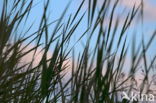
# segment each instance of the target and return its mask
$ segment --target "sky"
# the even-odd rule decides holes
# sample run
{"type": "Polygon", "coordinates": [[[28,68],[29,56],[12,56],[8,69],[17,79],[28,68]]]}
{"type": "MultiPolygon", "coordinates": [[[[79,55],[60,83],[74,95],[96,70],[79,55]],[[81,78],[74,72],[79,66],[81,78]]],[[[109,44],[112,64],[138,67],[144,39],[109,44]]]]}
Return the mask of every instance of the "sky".
{"type": "MultiPolygon", "coordinates": [[[[146,41],[149,39],[152,33],[156,28],[156,1],[154,0],[144,0],[144,24],[142,27],[141,21],[139,17],[135,19],[132,25],[126,33],[127,33],[129,41],[133,40],[132,39],[130,35],[134,33],[135,30],[136,40],[137,42],[141,40],[141,33],[143,33],[146,41]]],[[[66,21],[66,17],[67,19],[71,13],[72,15],[76,11],[82,0],[50,0],[49,7],[48,15],[49,21],[48,20],[49,23],[58,19],[59,18],[69,2],[71,1],[71,3],[69,7],[64,20],[62,21],[66,21]]],[[[43,8],[44,0],[34,0],[33,9],[32,9],[29,17],[28,20],[25,25],[21,26],[21,30],[23,30],[23,28],[28,28],[33,22],[33,26],[29,33],[30,34],[37,30],[39,26],[39,22],[43,14],[43,8]]],[[[124,12],[123,8],[127,8],[125,9],[128,10],[132,9],[132,7],[135,3],[138,6],[141,2],[141,0],[120,0],[122,1],[119,6],[119,7],[116,12],[116,15],[120,15],[120,22],[122,25],[123,18],[124,20],[124,16],[123,12],[124,12]]],[[[74,45],[75,41],[77,41],[81,35],[87,28],[87,16],[86,14],[80,25],[74,33],[74,35],[71,41],[71,45],[74,45]]],[[[148,54],[149,58],[152,58],[155,54],[156,48],[155,43],[156,45],[156,39],[151,46],[149,52],[148,50],[148,54]]],[[[82,40],[83,41],[76,44],[76,54],[78,55],[79,52],[82,52],[83,48],[83,44],[86,40],[86,38],[85,38],[82,40]]],[[[77,19],[75,20],[78,20],[81,15],[88,9],[87,6],[87,2],[85,2],[83,6],[77,19]]],[[[91,45],[94,45],[97,37],[96,36],[98,30],[95,31],[95,37],[94,35],[92,42],[91,40],[91,45]]],[[[100,8],[102,3],[105,0],[98,0],[98,8],[100,8]]],[[[50,28],[49,32],[51,32],[53,30],[54,26],[53,24],[50,28]]],[[[118,34],[120,30],[120,26],[118,31],[117,35],[118,34]]],[[[108,20],[111,18],[107,17],[108,20]]],[[[2,3],[0,4],[1,6],[2,4],[2,3]]],[[[114,43],[116,41],[115,39],[114,43]]]]}
{"type": "MultiPolygon", "coordinates": [[[[145,41],[149,40],[152,34],[156,28],[156,0],[144,0],[144,25],[142,25],[141,20],[141,18],[135,18],[135,19],[128,31],[126,33],[128,36],[128,42],[131,42],[132,40],[132,34],[136,36],[136,43],[138,44],[142,38],[141,35],[144,34],[145,41]]],[[[63,18],[63,22],[67,20],[65,19],[68,18],[70,14],[74,14],[80,4],[82,0],[50,0],[49,9],[48,13],[47,14],[49,19],[48,20],[49,23],[58,19],[61,15],[69,2],[72,1],[69,7],[64,19],[63,18]]],[[[28,34],[28,35],[38,30],[38,29],[40,22],[39,22],[43,14],[43,8],[44,0],[34,0],[33,8],[27,21],[26,24],[22,25],[21,26],[20,28],[21,30],[29,28],[29,27],[32,23],[33,25],[28,34]]],[[[120,0],[122,1],[117,9],[115,14],[120,16],[120,22],[118,23],[122,24],[124,20],[124,12],[123,8],[127,8],[125,9],[128,10],[132,9],[132,7],[135,3],[138,6],[141,2],[141,0],[120,0]]],[[[84,18],[77,29],[74,33],[74,35],[72,38],[71,43],[70,41],[71,46],[75,44],[75,43],[86,29],[87,29],[87,16],[86,14],[84,18]]],[[[156,37],[149,50],[147,55],[149,60],[151,60],[156,54],[156,37]]],[[[86,41],[87,36],[83,38],[81,42],[78,42],[75,46],[75,54],[78,55],[83,49],[83,45],[86,41]]],[[[40,53],[40,48],[37,52],[38,56],[37,54],[36,58],[34,62],[36,66],[37,65],[41,58],[43,54],[44,53],[40,53]]],[[[130,67],[130,61],[131,57],[130,52],[131,52],[130,50],[128,56],[126,59],[126,66],[124,67],[125,71],[130,67]]],[[[85,2],[76,21],[80,18],[82,14],[88,9],[87,6],[87,2],[85,2]]],[[[30,62],[31,58],[33,54],[33,52],[27,55],[23,58],[23,62],[30,62]]],[[[96,41],[98,30],[95,30],[95,32],[90,45],[93,46],[95,45],[95,41],[96,41]]],[[[103,1],[104,0],[98,0],[98,8],[100,8],[103,1]]],[[[50,52],[49,50],[47,57],[50,58],[53,50],[52,51],[53,48],[52,47],[50,52]]],[[[55,25],[51,25],[53,26],[50,26],[49,33],[51,33],[55,25]]],[[[103,24],[107,26],[107,20],[108,22],[110,18],[109,15],[106,19],[106,24],[103,24]]],[[[139,75],[136,75],[138,80],[141,78],[143,78],[139,75]]],[[[0,14],[1,12],[2,2],[1,4],[0,2],[0,14]]],[[[120,25],[118,30],[116,34],[118,34],[120,30],[120,25]]],[[[33,46],[33,45],[29,47],[28,48],[29,51],[33,46]]],[[[114,40],[114,43],[117,43],[117,40],[114,40]]],[[[70,74],[66,76],[70,76],[70,74]]]]}
{"type": "MultiPolygon", "coordinates": [[[[135,19],[128,31],[126,33],[128,36],[128,42],[131,42],[132,40],[132,34],[135,35],[136,35],[136,44],[137,42],[137,45],[142,38],[141,36],[143,32],[145,40],[145,41],[149,40],[152,34],[156,28],[156,0],[144,0],[144,25],[142,25],[141,20],[141,18],[135,18],[135,19]]],[[[72,1],[70,5],[63,21],[66,21],[66,18],[68,18],[70,14],[74,14],[80,4],[82,0],[50,0],[48,15],[48,21],[49,23],[58,19],[61,15],[69,2],[72,1]]],[[[38,30],[38,29],[40,22],[39,22],[43,14],[43,8],[44,0],[34,0],[33,8],[27,21],[29,21],[25,23],[27,24],[21,25],[20,29],[22,30],[28,28],[32,23],[33,25],[28,34],[28,35],[38,30]]],[[[120,22],[118,23],[122,24],[124,20],[124,12],[123,8],[127,8],[125,9],[128,10],[132,9],[132,7],[135,3],[138,6],[141,2],[141,0],[120,0],[122,1],[119,6],[119,7],[116,11],[115,15],[120,15],[120,22]]],[[[72,47],[75,43],[86,29],[87,29],[87,16],[86,14],[84,18],[77,29],[74,33],[74,35],[72,38],[71,42],[70,43],[72,47]]],[[[83,38],[81,42],[78,42],[75,46],[75,54],[78,55],[83,49],[83,45],[86,41],[87,36],[83,38]]],[[[148,59],[152,59],[156,53],[156,39],[155,37],[155,42],[153,42],[148,52],[148,59]]],[[[76,22],[88,8],[87,7],[87,3],[86,1],[82,8],[78,17],[76,20],[76,22]]],[[[90,45],[94,47],[95,43],[97,36],[98,30],[95,30],[95,32],[90,45]]],[[[33,54],[32,52],[31,54],[27,55],[23,58],[23,62],[30,62],[30,61],[33,54]]],[[[40,49],[36,52],[39,53],[39,54],[35,60],[34,63],[37,64],[40,60],[43,54],[38,52],[40,52],[40,49]]],[[[130,64],[130,59],[131,57],[130,52],[128,56],[126,59],[126,66],[129,66],[130,64]]],[[[103,1],[104,0],[98,0],[98,6],[97,11],[99,7],[100,8],[103,1]]],[[[55,25],[51,25],[53,26],[50,26],[49,33],[51,33],[55,25]]],[[[48,58],[51,56],[53,47],[52,49],[51,47],[51,51],[48,52],[48,58]]],[[[108,16],[106,19],[106,24],[103,24],[107,26],[107,19],[109,22],[110,17],[108,16]]],[[[1,0],[0,2],[0,14],[2,5],[1,0]]],[[[32,48],[34,46],[33,45],[29,47],[28,46],[28,50],[32,48]]],[[[117,29],[117,34],[118,34],[120,30],[120,25],[118,31],[117,29]]],[[[114,40],[114,43],[117,43],[117,40],[114,40]]],[[[140,78],[140,75],[136,75],[139,76],[136,78],[140,78]]],[[[127,68],[128,67],[125,67],[125,71],[127,68]]],[[[67,75],[68,76],[71,74],[67,75]]],[[[8,0],[10,1],[12,0],[8,0]]]]}

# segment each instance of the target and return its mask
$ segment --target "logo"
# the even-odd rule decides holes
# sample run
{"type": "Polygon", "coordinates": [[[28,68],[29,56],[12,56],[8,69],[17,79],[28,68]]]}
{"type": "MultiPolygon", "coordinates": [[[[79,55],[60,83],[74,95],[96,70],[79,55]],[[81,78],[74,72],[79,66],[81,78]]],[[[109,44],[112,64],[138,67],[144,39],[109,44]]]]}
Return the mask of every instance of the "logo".
{"type": "Polygon", "coordinates": [[[129,96],[126,92],[122,92],[123,98],[122,96],[122,100],[125,99],[132,102],[135,101],[149,101],[150,102],[155,100],[155,98],[153,94],[144,94],[131,92],[129,96]]]}

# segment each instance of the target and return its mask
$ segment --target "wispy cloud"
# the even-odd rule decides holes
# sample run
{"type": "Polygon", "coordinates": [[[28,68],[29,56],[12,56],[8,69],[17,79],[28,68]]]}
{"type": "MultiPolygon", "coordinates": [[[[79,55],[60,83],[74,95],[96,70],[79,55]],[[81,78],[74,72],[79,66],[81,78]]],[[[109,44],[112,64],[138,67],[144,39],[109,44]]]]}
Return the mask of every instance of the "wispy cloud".
{"type": "MultiPolygon", "coordinates": [[[[151,0],[143,0],[143,4],[144,14],[144,18],[145,22],[149,22],[153,21],[151,22],[156,21],[156,13],[153,12],[156,11],[156,7],[152,4],[151,0]]],[[[121,0],[121,5],[126,7],[127,8],[132,8],[134,5],[139,6],[141,4],[142,0],[128,0],[130,1],[125,0],[121,0]]]]}
{"type": "MultiPolygon", "coordinates": [[[[35,50],[34,50],[30,52],[26,55],[23,57],[21,61],[24,63],[29,63],[33,60],[33,64],[34,66],[38,65],[38,64],[42,58],[43,57],[43,53],[44,53],[40,47],[38,47],[36,52],[35,55],[34,54],[35,50]],[[33,58],[34,57],[34,61],[33,58]]],[[[33,48],[35,47],[32,45],[30,45],[26,47],[23,51],[23,53],[24,53],[32,49],[33,48]]],[[[47,59],[50,59],[52,54],[49,52],[47,54],[47,59]]],[[[21,46],[24,47],[24,46],[25,45],[21,46]]]]}

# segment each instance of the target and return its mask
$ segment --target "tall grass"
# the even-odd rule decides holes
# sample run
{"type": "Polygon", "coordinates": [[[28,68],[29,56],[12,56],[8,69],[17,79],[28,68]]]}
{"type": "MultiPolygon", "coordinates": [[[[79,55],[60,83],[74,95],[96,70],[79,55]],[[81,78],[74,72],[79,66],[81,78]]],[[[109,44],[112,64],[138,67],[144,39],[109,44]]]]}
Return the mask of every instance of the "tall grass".
{"type": "Polygon", "coordinates": [[[144,77],[137,91],[149,93],[150,89],[144,87],[150,87],[153,81],[149,81],[150,71],[155,69],[153,67],[156,56],[153,57],[151,61],[147,61],[147,51],[155,39],[155,31],[151,36],[150,40],[145,42],[144,37],[137,48],[135,35],[129,44],[127,32],[133,22],[136,16],[141,12],[143,18],[143,3],[137,7],[135,4],[131,10],[127,11],[124,20],[120,21],[120,16],[116,18],[115,15],[116,10],[119,5],[119,0],[104,0],[100,9],[96,0],[83,0],[74,13],[64,20],[66,14],[70,3],[67,6],[63,11],[62,15],[55,21],[51,23],[48,22],[48,17],[47,13],[50,0],[45,1],[43,12],[38,29],[38,30],[31,34],[29,34],[32,29],[32,25],[27,30],[20,32],[20,26],[25,24],[26,22],[30,22],[28,18],[34,5],[33,0],[24,1],[18,0],[3,0],[3,1],[0,17],[0,103],[120,103],[118,102],[127,103],[129,101],[119,99],[119,93],[123,91],[130,92],[136,87],[136,77],[139,65],[143,62],[143,68],[140,68],[144,74],[144,77]],[[70,47],[71,39],[85,17],[87,17],[87,26],[85,31],[81,35],[76,43],[80,42],[83,38],[87,37],[83,50],[77,55],[75,47],[76,46],[70,47]],[[128,51],[131,50],[131,55],[129,67],[128,73],[124,73],[125,69],[124,65],[128,57],[128,51]],[[86,1],[87,1],[88,9],[82,16],[79,15],[86,1]],[[29,62],[23,63],[23,59],[30,53],[34,54],[29,62]],[[42,54],[41,58],[37,64],[33,64],[38,59],[34,56],[38,54],[38,50],[41,50],[42,54]],[[53,25],[54,27],[53,31],[49,32],[50,26],[53,25]],[[48,56],[49,51],[53,55],[49,58],[48,56]],[[91,40],[95,40],[93,46],[91,40]],[[27,49],[30,45],[33,48],[27,49]],[[72,62],[68,62],[68,60],[72,60],[72,62]],[[109,20],[106,19],[109,15],[109,20]],[[50,50],[52,46],[54,49],[50,50]],[[121,32],[118,32],[119,28],[121,32]]]}

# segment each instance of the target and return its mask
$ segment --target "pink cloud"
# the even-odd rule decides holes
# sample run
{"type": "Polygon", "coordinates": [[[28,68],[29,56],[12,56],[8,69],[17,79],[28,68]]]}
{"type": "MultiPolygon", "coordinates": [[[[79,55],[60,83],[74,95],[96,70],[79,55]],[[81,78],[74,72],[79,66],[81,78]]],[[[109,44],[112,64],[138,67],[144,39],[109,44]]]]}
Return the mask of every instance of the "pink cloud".
{"type": "MultiPolygon", "coordinates": [[[[150,0],[143,0],[143,4],[144,14],[144,18],[145,22],[153,21],[151,22],[156,21],[156,13],[153,12],[156,11],[156,7],[153,5],[152,4],[150,0]]],[[[120,2],[122,6],[125,6],[127,8],[132,8],[134,5],[139,6],[141,4],[142,0],[121,0],[121,2],[120,2]]]]}
{"type": "MultiPolygon", "coordinates": [[[[26,64],[31,62],[33,59],[33,65],[34,67],[38,65],[40,62],[43,56],[44,51],[43,51],[41,47],[38,47],[37,52],[36,50],[35,56],[34,54],[35,50],[32,51],[27,54],[23,57],[22,56],[21,62],[22,64],[26,64]],[[34,60],[33,58],[34,57],[34,60]]],[[[63,63],[63,68],[67,67],[64,71],[63,73],[66,73],[70,71],[71,69],[70,70],[72,62],[71,59],[67,59],[69,60],[65,60],[63,63]]],[[[24,53],[30,50],[36,46],[30,45],[28,47],[23,50],[23,54],[24,53]]],[[[47,56],[47,60],[52,58],[53,53],[50,51],[48,51],[47,56]]],[[[22,49],[24,46],[25,45],[22,45],[22,49]]],[[[48,63],[49,65],[49,62],[48,63]]]]}

